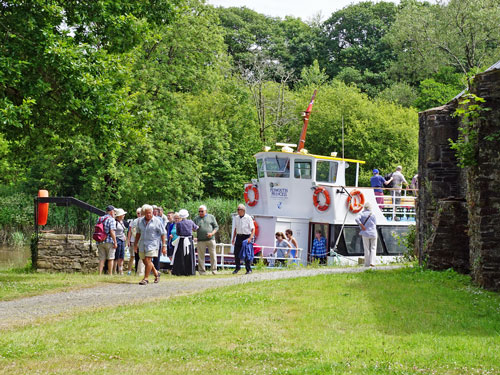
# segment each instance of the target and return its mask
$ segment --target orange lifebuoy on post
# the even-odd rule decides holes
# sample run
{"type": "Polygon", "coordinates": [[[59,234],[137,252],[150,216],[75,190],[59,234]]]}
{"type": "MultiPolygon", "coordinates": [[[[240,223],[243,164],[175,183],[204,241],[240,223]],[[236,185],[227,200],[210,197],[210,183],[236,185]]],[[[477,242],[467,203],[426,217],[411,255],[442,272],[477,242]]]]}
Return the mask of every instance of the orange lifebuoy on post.
{"type": "Polygon", "coordinates": [[[316,188],[313,194],[313,203],[316,208],[320,211],[325,211],[329,208],[330,202],[330,196],[328,192],[325,187],[320,187],[316,188]],[[319,200],[319,198],[318,200],[320,194],[323,194],[325,198],[325,203],[322,205],[320,205],[319,200]]]}
{"type": "MultiPolygon", "coordinates": [[[[37,208],[38,212],[37,217],[38,218],[37,223],[39,225],[46,225],[48,217],[48,215],[49,203],[38,203],[38,207],[37,208]]],[[[38,197],[48,197],[49,195],[47,190],[39,190],[38,193],[38,197]]]]}
{"type": "Polygon", "coordinates": [[[364,205],[365,201],[364,195],[358,190],[355,190],[351,191],[350,195],[347,200],[347,203],[349,207],[349,210],[353,213],[357,213],[361,211],[364,205]]]}
{"type": "Polygon", "coordinates": [[[254,236],[254,242],[255,240],[258,236],[259,232],[259,228],[258,224],[254,218],[253,221],[255,229],[254,236]]]}
{"type": "Polygon", "coordinates": [[[251,207],[255,206],[258,202],[259,197],[259,193],[257,187],[254,185],[250,184],[245,188],[244,195],[244,199],[247,205],[251,207]],[[249,195],[249,191],[252,190],[254,195],[253,200],[250,200],[249,195]]]}

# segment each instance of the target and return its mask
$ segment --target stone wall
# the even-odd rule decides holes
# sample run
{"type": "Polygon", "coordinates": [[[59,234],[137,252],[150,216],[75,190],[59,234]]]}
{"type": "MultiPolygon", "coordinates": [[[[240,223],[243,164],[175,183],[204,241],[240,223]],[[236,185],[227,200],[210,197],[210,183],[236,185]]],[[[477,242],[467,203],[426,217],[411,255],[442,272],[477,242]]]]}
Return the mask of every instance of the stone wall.
{"type": "Polygon", "coordinates": [[[461,272],[469,272],[469,239],[466,232],[467,226],[467,212],[465,208],[466,190],[466,179],[463,170],[457,166],[457,162],[454,151],[450,147],[449,139],[457,140],[459,122],[457,117],[452,116],[456,109],[456,103],[452,102],[448,105],[428,110],[419,114],[419,195],[417,207],[417,241],[422,259],[428,262],[429,267],[436,269],[453,268],[461,272]]]}
{"type": "Polygon", "coordinates": [[[68,234],[57,234],[45,233],[40,235],[38,245],[37,268],[38,272],[66,272],[70,273],[77,272],[96,272],[98,268],[97,248],[94,242],[90,246],[89,240],[85,240],[84,235],[68,234]]]}
{"type": "Polygon", "coordinates": [[[495,70],[483,73],[475,77],[472,92],[486,100],[484,106],[491,110],[482,113],[482,118],[474,127],[478,134],[478,140],[476,150],[477,165],[468,169],[468,193],[467,197],[469,209],[470,248],[472,277],[477,284],[491,290],[500,290],[500,70],[495,70]]]}
{"type": "Polygon", "coordinates": [[[473,125],[479,136],[474,154],[478,165],[464,169],[458,168],[453,149],[450,149],[448,139],[456,140],[458,135],[459,118],[451,116],[457,106],[457,101],[453,101],[445,106],[428,110],[419,114],[420,131],[419,150],[419,168],[420,188],[417,209],[417,240],[422,259],[426,260],[429,267],[435,269],[452,268],[460,272],[470,271],[475,282],[479,285],[491,290],[500,290],[500,96],[500,70],[494,69],[475,76],[471,92],[486,100],[484,106],[490,110],[482,112],[482,117],[473,125]]]}

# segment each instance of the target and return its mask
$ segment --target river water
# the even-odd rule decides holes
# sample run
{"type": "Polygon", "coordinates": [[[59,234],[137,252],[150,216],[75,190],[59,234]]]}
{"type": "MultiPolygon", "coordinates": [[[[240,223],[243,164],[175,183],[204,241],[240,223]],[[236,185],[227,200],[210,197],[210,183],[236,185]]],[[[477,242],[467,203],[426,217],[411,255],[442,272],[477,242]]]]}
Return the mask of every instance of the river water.
{"type": "Polygon", "coordinates": [[[25,266],[27,262],[31,257],[30,246],[15,247],[7,244],[0,244],[0,269],[3,269],[17,267],[21,267],[25,266]]]}

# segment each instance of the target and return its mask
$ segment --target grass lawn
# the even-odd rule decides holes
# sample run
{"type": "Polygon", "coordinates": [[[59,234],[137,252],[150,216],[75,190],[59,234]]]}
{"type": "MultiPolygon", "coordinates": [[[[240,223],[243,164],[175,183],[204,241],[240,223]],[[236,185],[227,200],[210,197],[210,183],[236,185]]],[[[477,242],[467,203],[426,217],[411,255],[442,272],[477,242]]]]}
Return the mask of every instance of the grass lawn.
{"type": "Polygon", "coordinates": [[[76,273],[72,274],[58,273],[45,273],[27,272],[23,269],[12,269],[10,270],[0,270],[0,301],[10,300],[22,297],[27,297],[47,293],[64,291],[76,288],[91,287],[102,283],[111,282],[128,282],[131,280],[125,276],[114,276],[110,277],[105,275],[101,276],[94,274],[86,274],[76,273]]]}
{"type": "Polygon", "coordinates": [[[450,272],[421,271],[417,268],[382,272],[331,275],[239,285],[143,305],[104,309],[89,313],[82,313],[67,319],[0,332],[0,373],[101,374],[124,374],[146,372],[163,374],[500,374],[500,295],[483,291],[469,285],[469,278],[450,272]]]}

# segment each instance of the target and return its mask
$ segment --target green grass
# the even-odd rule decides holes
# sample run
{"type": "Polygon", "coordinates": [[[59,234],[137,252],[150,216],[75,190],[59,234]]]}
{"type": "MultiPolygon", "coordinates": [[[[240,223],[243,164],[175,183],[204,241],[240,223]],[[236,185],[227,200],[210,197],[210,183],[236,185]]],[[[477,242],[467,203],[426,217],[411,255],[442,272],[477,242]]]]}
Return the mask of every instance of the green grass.
{"type": "Polygon", "coordinates": [[[107,282],[130,282],[130,277],[115,275],[111,277],[105,275],[101,276],[94,274],[86,274],[76,273],[72,274],[62,273],[38,273],[30,271],[30,264],[25,267],[17,269],[0,270],[0,301],[12,300],[17,298],[26,297],[53,292],[58,292],[78,288],[90,287],[107,282]]]}
{"type": "Polygon", "coordinates": [[[395,271],[332,275],[240,285],[143,305],[104,309],[67,318],[1,332],[0,340],[0,373],[39,373],[62,374],[113,374],[149,372],[175,374],[197,373],[202,374],[500,374],[500,296],[469,286],[469,278],[450,272],[423,272],[416,268],[395,271]]]}

